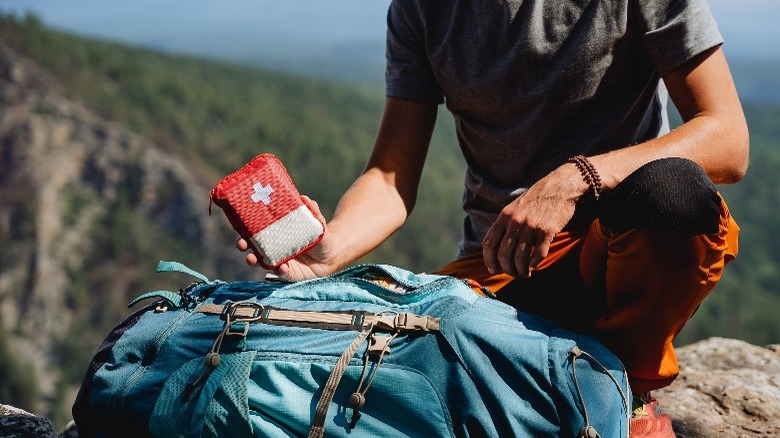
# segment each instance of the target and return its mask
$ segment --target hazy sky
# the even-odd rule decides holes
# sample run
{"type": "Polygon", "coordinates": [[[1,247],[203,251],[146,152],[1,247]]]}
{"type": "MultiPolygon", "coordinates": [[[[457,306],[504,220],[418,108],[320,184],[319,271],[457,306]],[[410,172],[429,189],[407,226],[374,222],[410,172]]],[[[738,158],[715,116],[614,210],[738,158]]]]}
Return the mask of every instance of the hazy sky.
{"type": "Polygon", "coordinates": [[[91,0],[0,0],[0,9],[11,9],[18,12],[30,9],[43,18],[45,22],[60,28],[130,41],[181,40],[208,35],[216,39],[250,36],[278,37],[287,39],[312,40],[324,39],[331,41],[353,39],[374,39],[384,35],[386,10],[390,0],[210,0],[133,0],[129,1],[91,0]]]}
{"type": "MultiPolygon", "coordinates": [[[[135,0],[126,1],[90,0],[0,0],[0,10],[20,12],[32,10],[49,25],[83,34],[96,36],[173,51],[248,59],[255,57],[315,57],[324,52],[351,50],[349,56],[364,56],[374,63],[383,61],[382,43],[384,38],[386,10],[390,0],[135,0]],[[364,47],[356,53],[354,47],[364,47]]],[[[780,59],[780,0],[710,0],[711,7],[726,40],[724,51],[731,57],[780,59]]]]}

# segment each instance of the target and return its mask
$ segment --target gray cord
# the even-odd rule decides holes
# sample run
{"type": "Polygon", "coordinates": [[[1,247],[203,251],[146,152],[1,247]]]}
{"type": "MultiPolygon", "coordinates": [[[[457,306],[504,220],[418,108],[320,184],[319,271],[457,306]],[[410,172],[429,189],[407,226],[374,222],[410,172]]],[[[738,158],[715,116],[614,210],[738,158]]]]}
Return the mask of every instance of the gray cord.
{"type": "MultiPolygon", "coordinates": [[[[587,410],[584,399],[579,386],[576,374],[576,360],[579,356],[584,355],[599,366],[603,370],[616,386],[621,396],[627,413],[627,427],[630,422],[630,406],[628,398],[617,380],[601,362],[592,355],[576,346],[570,351],[572,362],[572,372],[576,389],[581,403],[583,407],[585,422],[586,424],[584,430],[588,428],[595,430],[590,425],[587,410]]],[[[624,367],[623,370],[626,381],[629,381],[624,367]]]]}

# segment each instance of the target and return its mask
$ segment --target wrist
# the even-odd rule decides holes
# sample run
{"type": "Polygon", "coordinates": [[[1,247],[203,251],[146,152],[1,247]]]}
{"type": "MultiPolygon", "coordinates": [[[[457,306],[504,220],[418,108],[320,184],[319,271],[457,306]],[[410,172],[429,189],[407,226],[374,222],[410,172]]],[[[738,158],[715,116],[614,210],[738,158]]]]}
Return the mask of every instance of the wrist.
{"type": "Polygon", "coordinates": [[[586,195],[591,189],[582,177],[581,173],[575,164],[567,162],[561,167],[567,171],[566,177],[572,194],[572,197],[575,201],[586,195]]]}
{"type": "Polygon", "coordinates": [[[588,158],[582,155],[577,155],[568,159],[567,162],[573,164],[579,172],[580,176],[586,187],[586,189],[582,194],[587,194],[589,193],[598,201],[603,189],[601,176],[588,158]]]}
{"type": "Polygon", "coordinates": [[[342,234],[337,222],[327,223],[325,235],[320,243],[323,257],[323,261],[327,268],[329,274],[342,270],[355,261],[359,257],[350,257],[354,250],[355,250],[350,243],[349,238],[349,234],[342,234]]]}

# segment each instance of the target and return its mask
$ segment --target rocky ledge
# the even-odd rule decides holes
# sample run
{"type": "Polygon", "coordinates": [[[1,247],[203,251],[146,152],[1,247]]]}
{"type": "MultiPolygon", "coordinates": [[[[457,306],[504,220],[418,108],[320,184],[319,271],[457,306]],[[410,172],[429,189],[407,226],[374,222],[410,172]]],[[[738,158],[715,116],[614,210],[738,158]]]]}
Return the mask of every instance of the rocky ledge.
{"type": "Polygon", "coordinates": [[[681,376],[670,386],[654,393],[663,409],[672,416],[673,426],[678,438],[697,437],[770,437],[780,436],[780,344],[761,348],[735,339],[711,338],[679,349],[678,358],[681,370],[681,376]]]}
{"type": "Polygon", "coordinates": [[[78,434],[73,422],[69,423],[64,432],[60,434],[56,433],[51,423],[48,419],[35,416],[23,410],[9,406],[0,404],[0,437],[5,438],[78,438],[78,434]]]}

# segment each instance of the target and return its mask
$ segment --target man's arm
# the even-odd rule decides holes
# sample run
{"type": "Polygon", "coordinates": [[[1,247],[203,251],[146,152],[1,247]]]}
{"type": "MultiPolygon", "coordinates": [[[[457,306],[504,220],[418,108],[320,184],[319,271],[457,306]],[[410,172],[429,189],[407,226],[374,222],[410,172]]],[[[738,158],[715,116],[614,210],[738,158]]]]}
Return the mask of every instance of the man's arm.
{"type": "MultiPolygon", "coordinates": [[[[747,126],[728,66],[720,48],[713,48],[695,57],[663,78],[672,99],[684,120],[683,125],[664,136],[639,144],[589,158],[601,177],[604,191],[608,191],[644,164],[657,159],[672,157],[687,158],[700,165],[715,183],[731,183],[739,181],[747,170],[749,143],[747,126]]],[[[537,265],[548,253],[550,242],[572,217],[576,201],[589,189],[574,164],[564,164],[540,180],[521,196],[503,209],[498,219],[485,236],[483,243],[483,256],[490,273],[504,272],[514,276],[530,276],[530,267],[537,265]]]]}
{"type": "Polygon", "coordinates": [[[437,106],[402,99],[388,98],[373,150],[363,173],[345,194],[339,203],[329,227],[340,243],[337,265],[345,266],[377,247],[402,225],[415,206],[418,188],[437,114],[437,106]]]}
{"type": "Polygon", "coordinates": [[[611,189],[631,173],[646,163],[657,159],[671,157],[686,158],[698,163],[716,184],[738,182],[744,175],[748,167],[749,144],[748,129],[731,74],[722,51],[719,47],[702,53],[663,77],[672,100],[683,118],[684,124],[666,135],[635,146],[589,158],[601,175],[606,190],[611,189]]]}
{"type": "MultiPolygon", "coordinates": [[[[364,171],[341,199],[320,243],[306,253],[280,266],[278,273],[283,279],[298,280],[327,275],[345,267],[377,247],[402,225],[415,206],[417,191],[436,118],[437,106],[413,101],[389,97],[386,101],[384,112],[373,150],[364,171]]],[[[258,261],[253,253],[249,253],[246,258],[248,263],[254,265],[258,261]]],[[[237,246],[242,251],[247,249],[247,243],[240,239],[237,246]]],[[[319,214],[316,204],[308,200],[310,206],[319,214]]]]}

